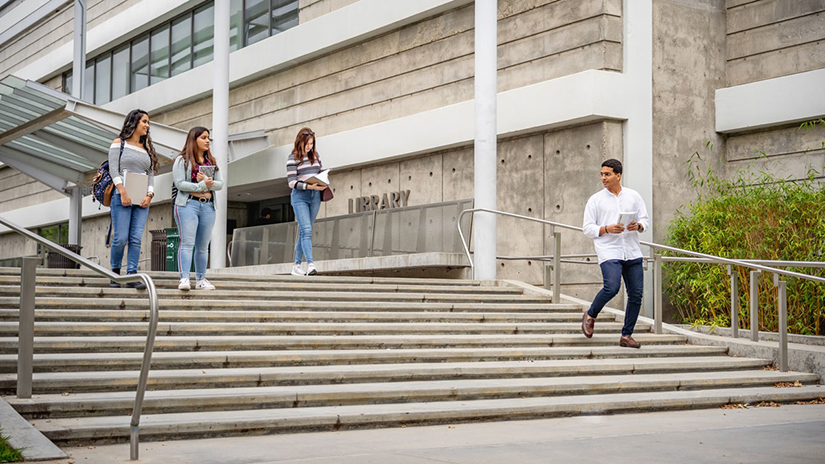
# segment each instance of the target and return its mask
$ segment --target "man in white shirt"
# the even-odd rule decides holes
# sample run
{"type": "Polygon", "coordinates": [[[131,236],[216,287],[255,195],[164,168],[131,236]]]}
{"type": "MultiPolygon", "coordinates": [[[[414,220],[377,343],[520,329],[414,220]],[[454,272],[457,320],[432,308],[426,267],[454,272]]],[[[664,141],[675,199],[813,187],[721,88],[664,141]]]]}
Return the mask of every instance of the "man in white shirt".
{"type": "Polygon", "coordinates": [[[608,159],[602,163],[600,175],[604,189],[591,196],[586,205],[583,223],[583,233],[593,239],[603,277],[604,286],[595,297],[588,311],[583,314],[582,323],[582,331],[587,338],[592,337],[596,318],[601,310],[619,291],[622,278],[624,278],[627,295],[627,303],[621,337],[619,345],[623,347],[640,348],[641,344],[633,339],[632,335],[640,310],[643,291],[643,256],[641,252],[638,234],[649,228],[649,219],[642,197],[635,191],[621,186],[622,166],[620,160],[608,159]],[[630,218],[628,224],[620,223],[620,217],[630,218]]]}

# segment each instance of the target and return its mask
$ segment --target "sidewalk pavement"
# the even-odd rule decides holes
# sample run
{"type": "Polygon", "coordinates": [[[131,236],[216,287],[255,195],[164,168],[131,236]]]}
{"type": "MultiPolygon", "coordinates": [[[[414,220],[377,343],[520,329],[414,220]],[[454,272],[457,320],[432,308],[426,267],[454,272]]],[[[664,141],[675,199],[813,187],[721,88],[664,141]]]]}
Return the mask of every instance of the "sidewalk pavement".
{"type": "MultiPolygon", "coordinates": [[[[578,462],[585,463],[780,463],[784,464],[825,462],[825,404],[738,409],[717,409],[626,414],[607,416],[583,416],[537,420],[292,434],[141,443],[139,463],[156,464],[188,463],[207,464],[322,464],[428,464],[449,463],[472,464],[503,463],[533,464],[578,462]]],[[[71,458],[50,463],[98,464],[129,463],[129,444],[102,446],[80,446],[64,448],[71,458]]]]}

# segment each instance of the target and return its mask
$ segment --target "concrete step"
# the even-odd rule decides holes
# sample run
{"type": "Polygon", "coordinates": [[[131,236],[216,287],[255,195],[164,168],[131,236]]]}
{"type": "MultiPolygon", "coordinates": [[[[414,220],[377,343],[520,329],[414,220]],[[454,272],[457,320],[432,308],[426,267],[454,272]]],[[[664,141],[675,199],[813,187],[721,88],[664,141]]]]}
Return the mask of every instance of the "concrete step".
{"type": "MultiPolygon", "coordinates": [[[[453,312],[434,311],[414,312],[342,311],[231,311],[216,310],[204,311],[190,310],[186,311],[164,310],[161,316],[164,322],[323,322],[560,322],[577,322],[581,320],[580,314],[571,312],[557,313],[519,313],[515,312],[499,313],[453,312]]],[[[35,310],[35,320],[39,322],[66,322],[70,321],[83,322],[124,322],[149,321],[149,310],[94,310],[75,308],[75,309],[35,310]]],[[[12,309],[0,309],[0,321],[18,321],[19,310],[12,309]]],[[[617,320],[616,315],[605,313],[600,315],[599,323],[617,320]]]]}
{"type": "MultiPolygon", "coordinates": [[[[465,348],[409,349],[311,350],[163,352],[153,353],[152,369],[205,369],[253,367],[298,366],[344,364],[411,363],[470,362],[505,361],[658,357],[701,356],[721,356],[727,353],[727,347],[676,345],[658,345],[646,346],[638,350],[630,350],[615,346],[581,347],[465,348]]],[[[124,353],[80,353],[34,354],[34,372],[55,372],[113,370],[135,370],[140,368],[143,356],[141,352],[124,353]]],[[[17,373],[17,354],[1,354],[0,359],[0,373],[17,373]]]]}
{"type": "MultiPolygon", "coordinates": [[[[590,340],[579,334],[462,335],[377,335],[303,336],[235,336],[187,337],[161,336],[156,339],[155,352],[174,351],[213,351],[330,349],[334,350],[355,349],[388,349],[486,347],[555,347],[582,346],[617,346],[619,339],[618,334],[596,333],[590,340]]],[[[34,337],[34,353],[131,352],[142,352],[146,343],[146,336],[81,337],[34,337]]],[[[634,338],[646,345],[669,345],[686,343],[686,336],[665,334],[634,333],[634,338]]],[[[18,341],[16,337],[0,337],[0,354],[17,354],[18,341]]]]}
{"type": "MultiPolygon", "coordinates": [[[[757,403],[763,401],[771,401],[780,403],[811,400],[825,395],[825,388],[817,385],[794,388],[757,387],[753,388],[725,388],[709,390],[648,392],[460,401],[424,402],[305,408],[255,409],[239,411],[215,411],[169,414],[149,414],[142,417],[140,431],[141,440],[145,441],[225,435],[243,435],[324,430],[335,431],[344,429],[433,424],[490,420],[508,420],[573,415],[618,413],[645,410],[663,410],[719,407],[726,404],[757,403]]],[[[62,444],[125,441],[129,435],[129,423],[124,416],[107,416],[45,420],[35,420],[37,427],[49,438],[62,444]]]]}
{"type": "MultiPolygon", "coordinates": [[[[306,408],[360,404],[383,404],[434,401],[468,401],[484,399],[603,394],[664,391],[680,391],[774,386],[778,383],[793,383],[798,381],[804,385],[815,384],[819,378],[813,374],[756,370],[744,371],[655,374],[613,375],[590,377],[515,378],[324,385],[150,391],[146,393],[143,412],[147,414],[164,414],[200,411],[223,411],[253,409],[306,408]]],[[[95,392],[66,395],[35,395],[30,399],[9,398],[9,402],[19,414],[28,419],[49,419],[77,416],[128,416],[133,410],[134,392],[95,392]]]]}
{"type": "MultiPolygon", "coordinates": [[[[521,294],[522,290],[516,287],[496,286],[428,284],[405,283],[407,284],[390,283],[330,282],[317,282],[312,279],[292,279],[274,282],[270,281],[255,281],[227,280],[209,277],[210,281],[220,290],[269,291],[347,292],[355,291],[368,292],[387,292],[414,293],[418,292],[439,293],[508,294],[521,294]]],[[[38,276],[36,282],[37,287],[52,288],[104,288],[109,291],[109,280],[105,278],[42,276],[38,276]]],[[[172,289],[177,290],[178,278],[172,279],[154,279],[157,289],[172,289]]],[[[0,289],[8,286],[19,287],[20,278],[16,276],[0,275],[0,289]]]]}
{"type": "MultiPolygon", "coordinates": [[[[528,312],[549,313],[568,312],[577,314],[580,319],[583,308],[578,304],[526,303],[513,304],[507,303],[467,303],[381,302],[365,301],[361,302],[349,301],[270,301],[264,300],[248,301],[212,300],[194,298],[187,300],[161,300],[159,304],[162,312],[169,310],[204,310],[240,311],[259,310],[288,311],[365,311],[388,312],[433,311],[454,312],[514,312],[523,313],[528,312]]],[[[149,310],[148,298],[130,298],[126,299],[110,298],[36,298],[36,309],[45,309],[116,310],[149,310]]],[[[0,308],[19,311],[19,298],[0,298],[0,308]]]]}
{"type": "MultiPolygon", "coordinates": [[[[695,357],[627,359],[619,358],[530,361],[428,363],[264,367],[248,368],[159,370],[150,372],[147,389],[172,389],[306,385],[328,383],[359,383],[521,377],[581,376],[733,370],[762,368],[772,362],[768,359],[701,356],[695,357]]],[[[138,371],[97,371],[93,372],[72,372],[38,373],[33,375],[33,392],[46,393],[108,391],[133,391],[137,383],[138,371]]],[[[16,374],[0,374],[0,392],[11,393],[16,386],[16,374]]]]}
{"type": "MultiPolygon", "coordinates": [[[[158,323],[158,336],[225,335],[365,335],[404,334],[426,334],[430,333],[447,334],[574,334],[581,332],[581,323],[547,323],[525,322],[502,323],[478,321],[466,323],[434,322],[376,322],[354,323],[342,322],[338,323],[316,322],[220,322],[212,323],[190,322],[158,323]]],[[[35,322],[34,333],[36,337],[51,336],[82,336],[140,335],[147,333],[147,323],[135,322],[35,322]]],[[[17,336],[18,322],[0,322],[0,336],[7,337],[17,336]]],[[[599,332],[619,334],[623,323],[616,322],[600,322],[599,332]]],[[[643,332],[650,330],[650,324],[639,322],[636,326],[636,330],[643,332]]]]}
{"type": "MultiPolygon", "coordinates": [[[[236,281],[276,283],[281,282],[292,282],[305,283],[309,282],[320,283],[378,284],[419,285],[483,286],[488,286],[489,282],[464,279],[374,277],[346,276],[332,276],[320,275],[308,277],[302,277],[283,275],[213,274],[207,274],[207,278],[213,282],[229,282],[236,281]]],[[[99,274],[89,270],[65,269],[57,269],[37,268],[37,277],[43,276],[77,278],[100,278],[99,274]]],[[[140,271],[149,275],[154,280],[178,281],[180,275],[176,272],[140,271]]],[[[20,267],[0,267],[0,276],[20,276],[20,267]]]]}
{"type": "MultiPolygon", "coordinates": [[[[248,300],[285,301],[326,301],[417,302],[490,303],[550,303],[550,299],[546,297],[517,294],[481,294],[372,292],[357,291],[341,292],[275,291],[233,291],[229,290],[199,291],[195,290],[187,292],[169,289],[158,289],[158,297],[166,301],[178,299],[184,300],[211,301],[231,300],[236,303],[244,303],[248,300]]],[[[147,291],[127,288],[120,289],[87,287],[36,287],[36,300],[39,308],[41,300],[64,299],[130,299],[146,301],[148,297],[147,291]]],[[[19,304],[20,287],[2,286],[0,290],[0,306],[19,304]]]]}

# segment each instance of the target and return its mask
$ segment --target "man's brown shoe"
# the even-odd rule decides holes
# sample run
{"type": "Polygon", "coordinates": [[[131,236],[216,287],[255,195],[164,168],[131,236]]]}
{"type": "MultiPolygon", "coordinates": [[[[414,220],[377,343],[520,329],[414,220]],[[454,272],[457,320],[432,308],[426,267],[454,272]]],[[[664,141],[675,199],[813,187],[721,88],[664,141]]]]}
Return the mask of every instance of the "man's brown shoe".
{"type": "Polygon", "coordinates": [[[589,316],[587,312],[584,312],[582,320],[582,332],[586,338],[590,338],[593,336],[595,321],[595,319],[589,316]]]}
{"type": "Polygon", "coordinates": [[[620,347],[640,348],[641,344],[632,338],[632,336],[622,336],[620,339],[620,344],[619,342],[620,347]]]}

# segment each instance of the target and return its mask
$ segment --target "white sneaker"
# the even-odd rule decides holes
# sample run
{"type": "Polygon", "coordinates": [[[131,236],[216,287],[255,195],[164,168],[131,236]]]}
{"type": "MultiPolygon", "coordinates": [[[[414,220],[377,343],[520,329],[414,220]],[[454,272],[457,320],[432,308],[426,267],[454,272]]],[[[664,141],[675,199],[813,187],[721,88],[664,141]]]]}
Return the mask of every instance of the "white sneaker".
{"type": "Polygon", "coordinates": [[[202,280],[197,281],[195,289],[199,290],[214,290],[217,288],[212,284],[205,278],[202,280]]]}
{"type": "Polygon", "coordinates": [[[185,279],[181,279],[178,286],[178,289],[184,291],[189,291],[191,287],[190,282],[191,281],[187,278],[185,279]]]}
{"type": "Polygon", "coordinates": [[[306,274],[303,270],[300,265],[293,265],[292,272],[291,270],[291,275],[296,276],[305,276],[306,274]]]}
{"type": "Polygon", "coordinates": [[[317,270],[314,264],[315,263],[309,263],[308,266],[307,273],[305,274],[312,276],[317,274],[317,270]]]}

